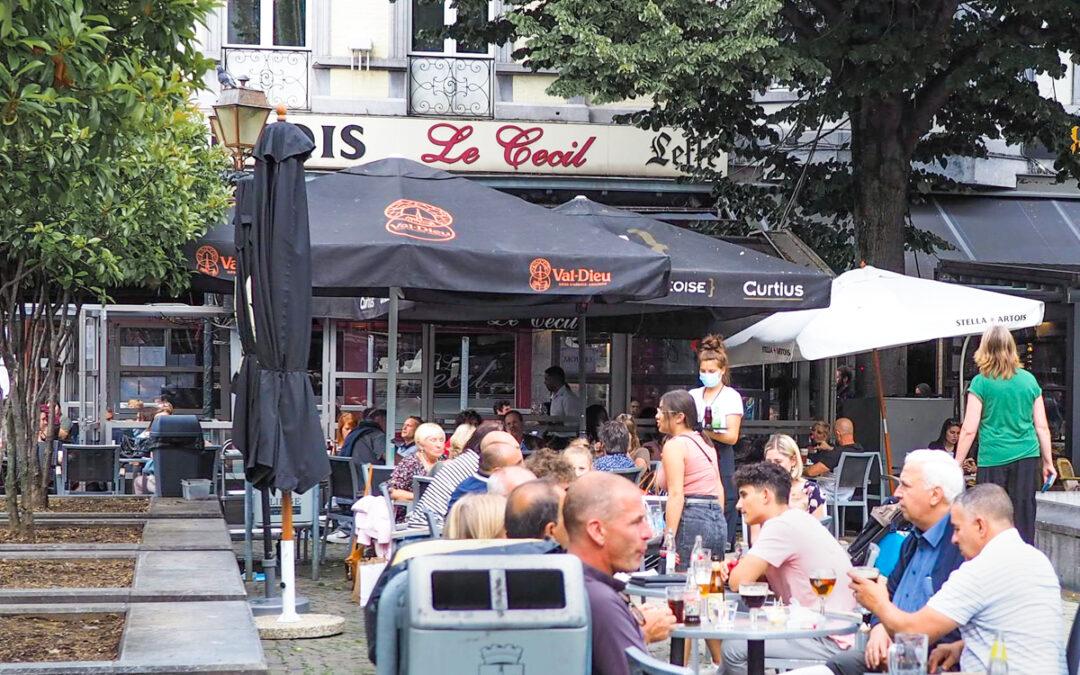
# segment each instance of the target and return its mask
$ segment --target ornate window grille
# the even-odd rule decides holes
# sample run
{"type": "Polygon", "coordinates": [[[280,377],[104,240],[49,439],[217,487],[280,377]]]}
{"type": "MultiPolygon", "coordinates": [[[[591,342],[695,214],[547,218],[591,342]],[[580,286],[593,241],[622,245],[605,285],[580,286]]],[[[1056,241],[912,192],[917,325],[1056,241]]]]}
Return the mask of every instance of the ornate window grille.
{"type": "Polygon", "coordinates": [[[310,109],[309,87],[311,54],[309,50],[251,47],[223,47],[223,59],[225,67],[234,77],[248,76],[248,87],[260,89],[265,92],[271,105],[284,104],[288,109],[299,110],[310,109]]]}
{"type": "Polygon", "coordinates": [[[409,56],[408,110],[410,115],[446,115],[466,117],[490,118],[494,116],[494,60],[488,56],[473,57],[456,55],[458,56],[409,56]]]}

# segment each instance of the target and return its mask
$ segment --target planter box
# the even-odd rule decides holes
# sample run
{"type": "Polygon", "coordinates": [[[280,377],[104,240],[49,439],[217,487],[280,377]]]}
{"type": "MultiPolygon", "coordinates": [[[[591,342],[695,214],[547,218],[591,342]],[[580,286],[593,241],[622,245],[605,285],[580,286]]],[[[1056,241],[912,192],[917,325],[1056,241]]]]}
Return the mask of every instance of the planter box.
{"type": "Polygon", "coordinates": [[[0,663],[0,674],[27,673],[72,674],[135,673],[268,673],[258,634],[248,604],[238,601],[193,603],[183,602],[128,604],[113,603],[84,605],[76,607],[68,605],[0,605],[0,613],[34,615],[123,612],[128,615],[118,658],[114,661],[74,662],[0,663]]]}
{"type": "Polygon", "coordinates": [[[51,518],[36,525],[39,527],[70,525],[88,526],[99,525],[139,526],[143,528],[141,543],[36,543],[32,544],[12,543],[0,543],[0,553],[24,551],[68,551],[74,546],[83,551],[115,553],[119,552],[158,551],[187,551],[232,550],[230,538],[223,519],[202,518],[198,519],[163,518],[148,520],[124,518],[51,518]]]}
{"type": "Polygon", "coordinates": [[[1035,544],[1050,560],[1058,574],[1063,589],[1080,593],[1080,490],[1072,492],[1050,492],[1037,495],[1037,508],[1035,544]]]}
{"type": "MultiPolygon", "coordinates": [[[[102,519],[106,520],[120,518],[142,520],[165,519],[189,519],[222,518],[222,511],[218,499],[196,500],[185,500],[181,498],[163,498],[153,497],[150,502],[150,507],[148,511],[140,513],[117,512],[49,511],[35,512],[35,520],[40,521],[82,519],[87,520],[102,519]]],[[[90,502],[110,500],[146,500],[145,496],[125,495],[88,494],[84,495],[66,495],[59,498],[90,502]]],[[[8,518],[7,510],[0,510],[0,523],[6,522],[8,518]]]]}

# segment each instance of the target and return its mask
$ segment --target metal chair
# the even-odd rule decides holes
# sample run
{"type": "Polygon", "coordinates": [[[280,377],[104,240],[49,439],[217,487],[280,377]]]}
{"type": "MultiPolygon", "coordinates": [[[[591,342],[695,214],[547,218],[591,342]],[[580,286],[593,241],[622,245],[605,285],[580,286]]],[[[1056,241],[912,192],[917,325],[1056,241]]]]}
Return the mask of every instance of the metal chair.
{"type": "Polygon", "coordinates": [[[60,488],[66,492],[69,484],[73,482],[93,482],[108,483],[109,492],[116,493],[119,482],[119,445],[63,445],[63,457],[61,461],[61,471],[60,488]]]}
{"type": "Polygon", "coordinates": [[[619,469],[611,470],[610,473],[620,475],[637,484],[639,484],[644,470],[637,466],[625,469],[619,469]]]}
{"type": "Polygon", "coordinates": [[[879,461],[879,455],[873,452],[859,453],[844,452],[841,456],[835,472],[831,488],[832,496],[831,501],[834,537],[839,538],[844,528],[844,509],[853,506],[862,508],[862,519],[860,528],[865,524],[869,516],[868,495],[868,487],[869,477],[875,461],[879,461]],[[851,496],[846,496],[847,490],[851,490],[851,496]]]}
{"type": "Polygon", "coordinates": [[[365,494],[378,494],[379,486],[388,481],[391,477],[394,469],[394,465],[363,464],[361,469],[365,482],[365,486],[364,490],[365,494]]]}
{"type": "Polygon", "coordinates": [[[629,647],[625,649],[630,675],[692,675],[693,671],[688,668],[671,664],[655,658],[636,647],[629,647]]]}
{"type": "Polygon", "coordinates": [[[441,538],[442,534],[442,526],[435,514],[429,509],[425,507],[417,507],[420,508],[428,524],[430,537],[436,539],[441,538]]]}
{"type": "Polygon", "coordinates": [[[412,485],[413,500],[407,506],[407,513],[411,513],[415,506],[419,501],[428,487],[433,482],[434,478],[430,476],[413,476],[412,485]]]}

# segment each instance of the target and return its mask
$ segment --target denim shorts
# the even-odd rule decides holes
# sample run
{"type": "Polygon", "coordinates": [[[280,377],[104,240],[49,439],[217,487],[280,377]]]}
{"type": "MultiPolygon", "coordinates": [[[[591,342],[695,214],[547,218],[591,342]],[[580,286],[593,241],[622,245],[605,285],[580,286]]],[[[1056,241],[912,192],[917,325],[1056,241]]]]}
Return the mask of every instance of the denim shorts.
{"type": "Polygon", "coordinates": [[[723,556],[727,538],[727,528],[723,509],[715,499],[699,501],[688,496],[688,501],[684,506],[679,526],[676,535],[676,547],[680,562],[678,570],[686,570],[696,536],[701,535],[703,547],[711,549],[714,555],[723,556]]]}

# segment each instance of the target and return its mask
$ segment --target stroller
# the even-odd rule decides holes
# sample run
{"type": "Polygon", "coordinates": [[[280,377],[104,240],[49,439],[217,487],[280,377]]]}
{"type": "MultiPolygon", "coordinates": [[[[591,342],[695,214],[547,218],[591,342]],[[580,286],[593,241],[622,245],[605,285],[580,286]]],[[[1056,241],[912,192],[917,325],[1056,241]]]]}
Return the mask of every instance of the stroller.
{"type": "Polygon", "coordinates": [[[910,529],[911,525],[903,516],[899,505],[893,499],[890,503],[886,503],[871,510],[870,517],[862,529],[848,547],[848,552],[852,565],[859,566],[873,564],[877,558],[878,544],[889,534],[910,529]]]}

